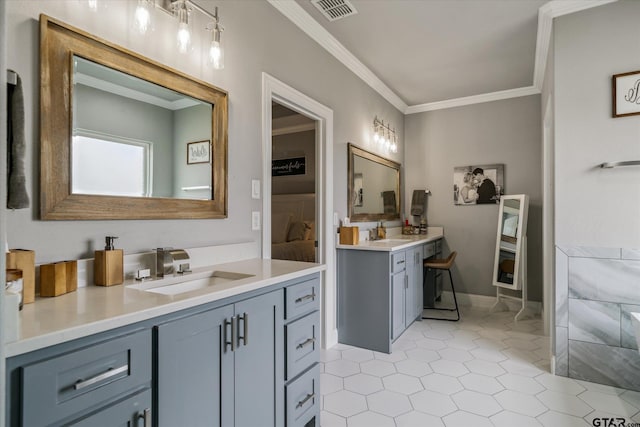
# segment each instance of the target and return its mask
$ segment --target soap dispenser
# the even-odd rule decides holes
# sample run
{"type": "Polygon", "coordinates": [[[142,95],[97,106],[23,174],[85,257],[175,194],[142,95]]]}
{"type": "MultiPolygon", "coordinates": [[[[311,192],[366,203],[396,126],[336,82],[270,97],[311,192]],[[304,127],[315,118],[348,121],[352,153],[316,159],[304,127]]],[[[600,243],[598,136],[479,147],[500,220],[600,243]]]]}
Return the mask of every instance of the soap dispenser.
{"type": "Polygon", "coordinates": [[[121,284],[124,282],[123,266],[123,249],[114,249],[114,240],[118,238],[114,236],[106,236],[105,241],[106,245],[104,250],[95,251],[94,268],[94,284],[100,286],[109,286],[121,284]]]}

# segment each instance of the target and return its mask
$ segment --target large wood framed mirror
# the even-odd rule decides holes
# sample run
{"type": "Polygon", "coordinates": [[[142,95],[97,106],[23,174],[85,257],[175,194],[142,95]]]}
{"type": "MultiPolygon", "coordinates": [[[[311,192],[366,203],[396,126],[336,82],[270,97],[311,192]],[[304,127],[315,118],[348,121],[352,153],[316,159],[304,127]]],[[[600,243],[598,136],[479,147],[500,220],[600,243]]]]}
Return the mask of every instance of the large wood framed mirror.
{"type": "Polygon", "coordinates": [[[400,191],[400,164],[360,148],[350,143],[348,143],[348,214],[352,222],[358,222],[400,219],[401,214],[400,209],[401,204],[400,191]]]}
{"type": "Polygon", "coordinates": [[[40,112],[41,140],[40,209],[41,218],[47,220],[164,219],[192,219],[223,218],[227,217],[227,150],[228,96],[225,91],[42,14],[40,20],[40,63],[41,79],[40,112]]]}

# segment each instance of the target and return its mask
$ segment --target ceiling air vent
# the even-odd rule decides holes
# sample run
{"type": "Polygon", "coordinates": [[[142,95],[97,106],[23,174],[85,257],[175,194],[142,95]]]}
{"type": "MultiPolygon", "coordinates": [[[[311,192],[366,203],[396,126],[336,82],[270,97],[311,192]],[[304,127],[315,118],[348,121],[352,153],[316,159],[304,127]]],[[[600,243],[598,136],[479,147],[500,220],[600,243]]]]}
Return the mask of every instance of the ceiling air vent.
{"type": "Polygon", "coordinates": [[[311,2],[329,21],[333,21],[357,14],[355,7],[347,0],[311,0],[311,2]]]}

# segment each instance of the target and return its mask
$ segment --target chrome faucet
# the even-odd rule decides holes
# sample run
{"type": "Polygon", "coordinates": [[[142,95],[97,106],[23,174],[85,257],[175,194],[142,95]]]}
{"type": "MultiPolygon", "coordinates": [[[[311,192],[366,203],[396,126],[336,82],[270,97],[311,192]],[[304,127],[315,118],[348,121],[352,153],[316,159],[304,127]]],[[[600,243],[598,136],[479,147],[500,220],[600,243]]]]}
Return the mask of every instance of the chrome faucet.
{"type": "Polygon", "coordinates": [[[174,273],[174,271],[179,274],[183,274],[191,272],[189,263],[180,263],[177,271],[175,271],[174,264],[175,261],[186,260],[190,260],[188,253],[182,249],[174,249],[170,247],[156,248],[156,277],[161,278],[166,275],[174,273]]]}

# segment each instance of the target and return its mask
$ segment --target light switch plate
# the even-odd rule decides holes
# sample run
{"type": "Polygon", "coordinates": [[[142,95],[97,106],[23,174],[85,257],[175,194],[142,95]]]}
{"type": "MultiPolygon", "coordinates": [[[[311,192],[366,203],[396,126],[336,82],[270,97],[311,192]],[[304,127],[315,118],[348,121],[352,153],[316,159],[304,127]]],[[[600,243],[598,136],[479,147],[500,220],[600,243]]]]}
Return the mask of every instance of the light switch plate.
{"type": "Polygon", "coordinates": [[[260,199],[260,180],[252,180],[252,189],[251,191],[252,199],[260,199]]]}
{"type": "Polygon", "coordinates": [[[333,217],[333,222],[334,226],[338,226],[339,224],[338,212],[334,212],[333,217]]]}
{"type": "Polygon", "coordinates": [[[252,230],[255,231],[260,230],[261,227],[260,222],[260,212],[256,211],[253,211],[252,214],[252,230]]]}

